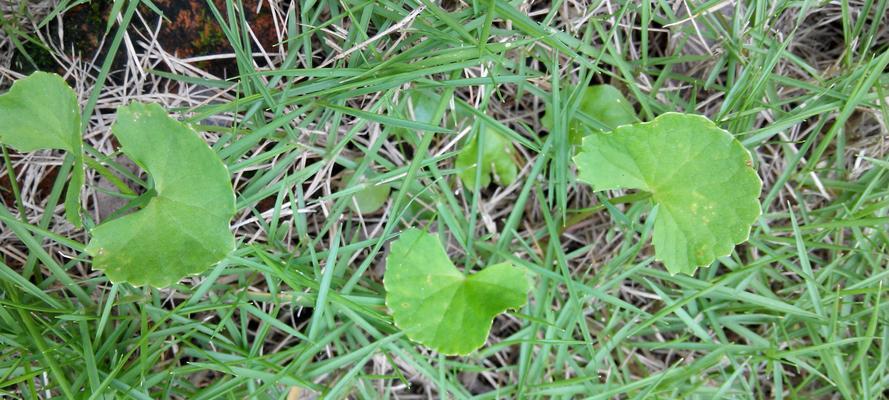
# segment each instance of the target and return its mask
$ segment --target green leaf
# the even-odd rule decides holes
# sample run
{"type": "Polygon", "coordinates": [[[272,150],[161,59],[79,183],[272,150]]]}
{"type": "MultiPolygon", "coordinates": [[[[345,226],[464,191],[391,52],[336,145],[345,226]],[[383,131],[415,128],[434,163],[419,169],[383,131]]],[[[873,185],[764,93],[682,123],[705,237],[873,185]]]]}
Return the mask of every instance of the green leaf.
{"type": "Polygon", "coordinates": [[[496,264],[467,277],[455,268],[436,236],[417,229],[409,229],[401,234],[400,238],[392,243],[387,260],[384,285],[387,292],[386,303],[394,319],[395,324],[412,340],[448,355],[466,355],[482,346],[486,340],[494,317],[508,309],[517,309],[526,304],[530,286],[528,278],[524,271],[507,263],[496,264]]]}
{"type": "Polygon", "coordinates": [[[751,226],[761,213],[759,199],[762,183],[752,165],[750,153],[730,134],[703,116],[674,113],[667,113],[650,122],[622,126],[609,133],[598,133],[584,138],[581,151],[574,159],[579,171],[579,180],[588,183],[597,191],[624,188],[644,190],[651,193],[653,199],[659,206],[654,225],[653,240],[657,260],[662,260],[669,272],[692,274],[698,266],[707,266],[717,258],[730,254],[734,246],[747,240],[751,226]]]}
{"type": "Polygon", "coordinates": [[[0,143],[8,145],[21,152],[29,152],[42,149],[56,149],[70,152],[74,158],[72,178],[68,186],[65,205],[67,218],[78,227],[81,223],[80,214],[80,193],[83,182],[81,122],[80,110],[76,94],[59,75],[41,72],[36,72],[27,77],[16,81],[7,93],[0,95],[0,143]]]}
{"type": "MultiPolygon", "coordinates": [[[[354,212],[364,215],[377,212],[388,200],[391,188],[389,184],[368,184],[367,181],[367,173],[358,179],[358,184],[364,184],[369,186],[355,193],[350,197],[349,206],[354,212]]],[[[345,185],[352,179],[353,172],[349,171],[343,175],[341,182],[345,185]]]]}
{"type": "MultiPolygon", "coordinates": [[[[511,141],[503,136],[493,129],[484,128],[484,147],[481,157],[481,187],[487,186],[490,182],[490,176],[494,175],[495,181],[504,186],[509,185],[515,181],[518,172],[516,164],[513,158],[513,147],[511,141]]],[[[456,168],[461,171],[459,175],[465,187],[474,188],[476,180],[476,168],[478,157],[478,147],[479,135],[476,135],[458,155],[455,164],[456,168]]]]}
{"type": "Polygon", "coordinates": [[[153,178],[155,195],[144,208],[136,212],[100,225],[91,232],[92,238],[86,249],[93,258],[93,268],[105,271],[111,281],[116,283],[125,282],[140,286],[167,287],[187,275],[200,273],[225,257],[236,245],[228,224],[235,212],[235,198],[227,169],[218,157],[193,129],[169,117],[159,105],[132,104],[119,109],[112,131],[122,145],[122,151],[146,171],[153,178]]]}
{"type": "Polygon", "coordinates": [[[410,91],[407,97],[409,106],[414,120],[426,123],[433,123],[434,116],[437,108],[440,96],[431,91],[418,89],[415,89],[410,91]]]}
{"type": "Polygon", "coordinates": [[[30,76],[16,81],[8,92],[0,97],[0,142],[11,146],[21,152],[29,152],[41,149],[57,149],[78,153],[81,149],[80,125],[81,121],[80,110],[75,93],[59,75],[41,72],[36,72],[30,76]]]}
{"type": "MultiPolygon", "coordinates": [[[[624,125],[638,122],[635,111],[630,103],[616,87],[606,84],[589,86],[584,89],[579,100],[577,109],[594,120],[611,129],[624,125]]],[[[586,134],[601,130],[589,128],[589,125],[583,123],[576,114],[568,124],[569,137],[572,144],[580,145],[582,139],[586,134]]],[[[541,122],[546,129],[553,130],[552,110],[549,105],[541,122]]]]}

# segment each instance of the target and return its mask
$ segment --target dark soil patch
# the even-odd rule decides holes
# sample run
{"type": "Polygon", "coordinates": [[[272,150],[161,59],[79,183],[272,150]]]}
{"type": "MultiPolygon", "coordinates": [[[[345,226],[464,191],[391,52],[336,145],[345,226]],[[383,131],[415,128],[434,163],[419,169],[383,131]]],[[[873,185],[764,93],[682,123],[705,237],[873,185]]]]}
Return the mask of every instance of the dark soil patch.
{"type": "MultiPolygon", "coordinates": [[[[164,50],[178,57],[204,56],[234,52],[219,24],[210,5],[205,0],[155,0],[154,4],[164,14],[157,39],[164,50]]],[[[105,38],[108,17],[114,4],[112,0],[96,0],[73,7],[62,17],[65,42],[61,47],[86,59],[96,59],[96,64],[101,64],[106,59],[108,49],[117,29],[116,24],[105,38]]],[[[278,42],[270,9],[266,4],[256,13],[260,0],[244,0],[243,16],[265,50],[273,51],[278,42]]],[[[34,63],[22,54],[17,54],[13,65],[24,73],[36,69],[61,72],[45,49],[32,45],[25,48],[34,63]]],[[[237,62],[233,59],[198,62],[197,67],[223,78],[238,75],[237,62]]],[[[213,0],[217,10],[225,21],[239,19],[240,15],[229,16],[224,0],[213,0]]],[[[121,47],[115,55],[112,70],[120,70],[126,65],[127,55],[121,47]]],[[[143,4],[138,10],[152,26],[160,16],[143,4]]],[[[130,32],[145,31],[138,19],[134,18],[130,26],[130,32]]],[[[255,52],[254,43],[250,42],[248,51],[255,52]]]]}

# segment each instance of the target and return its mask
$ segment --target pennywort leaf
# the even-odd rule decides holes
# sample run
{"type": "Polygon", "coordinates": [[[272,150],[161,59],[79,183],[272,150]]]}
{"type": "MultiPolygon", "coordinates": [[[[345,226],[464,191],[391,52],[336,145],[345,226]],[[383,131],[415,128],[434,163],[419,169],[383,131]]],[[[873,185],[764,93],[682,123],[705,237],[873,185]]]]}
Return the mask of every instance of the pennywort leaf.
{"type": "Polygon", "coordinates": [[[660,206],[654,224],[653,240],[657,260],[661,260],[672,275],[681,272],[691,275],[698,266],[707,266],[718,257],[730,254],[734,246],[747,240],[751,226],[761,213],[759,199],[762,183],[752,165],[750,153],[730,134],[703,116],[667,112],[650,122],[622,126],[608,133],[596,133],[584,138],[581,151],[574,159],[579,171],[578,179],[589,184],[597,191],[624,188],[642,190],[651,193],[653,201],[660,206]]]}
{"type": "Polygon", "coordinates": [[[480,164],[478,155],[480,136],[477,134],[458,155],[455,162],[456,168],[461,171],[459,175],[464,185],[468,188],[474,188],[477,174],[477,166],[481,165],[481,188],[489,185],[492,174],[496,182],[504,186],[510,185],[515,181],[518,171],[513,155],[514,150],[511,141],[493,129],[485,128],[480,134],[484,134],[480,164]]]}
{"type": "Polygon", "coordinates": [[[432,123],[434,119],[434,115],[438,106],[439,96],[433,92],[428,90],[415,89],[415,90],[410,91],[407,97],[409,110],[410,110],[412,119],[422,122],[428,123],[432,123]]]}
{"type": "Polygon", "coordinates": [[[79,152],[81,148],[80,126],[81,118],[76,95],[61,77],[55,74],[40,72],[36,72],[28,77],[15,81],[9,91],[0,97],[0,142],[11,146],[19,151],[26,152],[43,149],[57,149],[73,152],[79,152]]]}
{"type": "Polygon", "coordinates": [[[193,129],[169,117],[161,106],[155,105],[132,104],[119,109],[112,131],[122,145],[122,151],[147,172],[153,180],[155,196],[139,211],[99,225],[91,233],[92,237],[86,249],[93,258],[93,267],[105,271],[112,283],[127,282],[136,285],[169,286],[187,275],[200,273],[223,258],[234,249],[235,241],[228,225],[235,212],[235,199],[228,170],[217,156],[193,129]]]}
{"type": "MultiPolygon", "coordinates": [[[[370,184],[367,178],[373,176],[372,172],[367,172],[357,180],[359,184],[367,185],[368,186],[354,193],[349,200],[349,208],[355,212],[363,215],[372,214],[380,210],[385,204],[389,197],[391,189],[390,184],[370,184]]],[[[342,181],[344,188],[346,183],[350,181],[354,175],[351,170],[343,175],[342,181]]]]}
{"type": "MultiPolygon", "coordinates": [[[[604,126],[610,129],[623,125],[639,122],[635,111],[630,103],[616,87],[606,84],[592,86],[582,89],[577,110],[604,126]]],[[[568,124],[570,142],[579,146],[583,137],[589,133],[601,130],[593,128],[583,122],[581,117],[575,114],[568,124]]],[[[546,112],[541,122],[545,128],[549,130],[553,129],[553,112],[548,106],[546,112]]]]}
{"type": "Polygon", "coordinates": [[[36,72],[27,77],[16,81],[7,93],[0,95],[0,143],[8,145],[21,152],[28,152],[44,149],[56,149],[70,152],[75,161],[71,180],[68,186],[65,205],[67,218],[76,225],[80,226],[80,192],[84,181],[82,157],[81,118],[79,104],[75,93],[59,75],[42,72],[36,72]]]}
{"type": "Polygon", "coordinates": [[[398,240],[392,243],[386,263],[384,282],[387,306],[392,314],[395,323],[412,340],[447,355],[466,355],[482,346],[486,340],[494,317],[508,309],[517,309],[526,304],[530,285],[527,275],[523,270],[508,263],[502,263],[490,266],[477,273],[466,276],[453,265],[437,237],[417,229],[409,229],[401,234],[398,240]]]}

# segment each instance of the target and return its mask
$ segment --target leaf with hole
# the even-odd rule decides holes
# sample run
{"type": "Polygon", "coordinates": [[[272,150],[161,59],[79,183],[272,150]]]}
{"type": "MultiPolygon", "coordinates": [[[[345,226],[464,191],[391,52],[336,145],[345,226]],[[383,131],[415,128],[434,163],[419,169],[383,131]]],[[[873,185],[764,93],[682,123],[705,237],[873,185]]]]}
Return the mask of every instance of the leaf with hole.
{"type": "Polygon", "coordinates": [[[82,163],[81,117],[78,101],[75,93],[59,75],[41,72],[36,72],[27,77],[16,81],[7,93],[0,95],[0,143],[8,145],[21,152],[28,152],[44,149],[55,149],[67,151],[74,157],[73,172],[67,191],[65,204],[66,216],[75,225],[81,225],[80,210],[80,193],[84,179],[82,163]]]}
{"type": "Polygon", "coordinates": [[[193,129],[169,117],[159,105],[132,104],[119,109],[112,131],[122,145],[122,151],[148,173],[154,182],[154,195],[143,209],[100,225],[91,232],[92,237],[86,249],[93,258],[93,267],[105,271],[111,281],[158,287],[169,286],[187,275],[200,273],[219,261],[234,249],[235,241],[228,225],[235,212],[235,198],[227,168],[193,129]]]}
{"type": "Polygon", "coordinates": [[[518,171],[513,155],[514,150],[510,140],[491,128],[484,128],[484,139],[478,133],[461,151],[456,158],[455,166],[460,171],[459,175],[465,187],[470,189],[475,187],[477,172],[477,165],[481,165],[480,178],[480,186],[485,187],[490,184],[492,175],[499,185],[508,186],[515,181],[518,171]],[[483,140],[483,149],[479,163],[479,140],[483,140]]]}
{"type": "MultiPolygon", "coordinates": [[[[601,124],[610,129],[623,125],[638,122],[635,111],[630,103],[616,87],[606,84],[592,86],[582,89],[577,110],[601,124]]],[[[600,131],[585,124],[580,116],[575,114],[568,124],[569,139],[572,144],[580,145],[583,137],[590,132],[600,131]]],[[[552,130],[554,126],[553,121],[553,110],[549,104],[541,123],[548,130],[552,130]]]]}
{"type": "Polygon", "coordinates": [[[477,273],[466,276],[453,265],[437,237],[418,229],[409,229],[401,234],[398,240],[392,243],[386,263],[384,282],[387,306],[392,314],[395,323],[412,340],[448,355],[466,355],[482,346],[486,340],[494,317],[507,310],[520,308],[526,303],[530,285],[525,271],[508,263],[501,263],[490,266],[477,273]]]}
{"type": "Polygon", "coordinates": [[[650,122],[622,126],[609,133],[596,133],[584,138],[581,151],[573,158],[579,170],[578,179],[591,185],[595,191],[618,189],[639,189],[650,193],[654,202],[659,205],[654,225],[653,240],[656,258],[664,263],[669,272],[692,274],[698,266],[707,266],[717,258],[731,253],[735,245],[747,240],[752,225],[761,213],[759,199],[762,183],[752,165],[750,153],[730,134],[703,116],[667,112],[650,122]]]}

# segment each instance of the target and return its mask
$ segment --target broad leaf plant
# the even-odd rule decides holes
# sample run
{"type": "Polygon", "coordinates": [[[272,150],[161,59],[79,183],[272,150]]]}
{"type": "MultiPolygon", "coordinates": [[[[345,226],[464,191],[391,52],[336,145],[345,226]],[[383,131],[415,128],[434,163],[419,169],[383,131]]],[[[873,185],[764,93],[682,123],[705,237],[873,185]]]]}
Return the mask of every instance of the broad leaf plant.
{"type": "MultiPolygon", "coordinates": [[[[630,104],[614,86],[600,85],[582,89],[578,115],[568,121],[569,139],[580,148],[574,157],[579,179],[596,191],[632,189],[648,192],[653,203],[655,258],[663,262],[669,272],[690,274],[731,253],[735,245],[747,240],[752,225],[761,214],[759,199],[762,184],[753,166],[750,153],[730,134],[703,116],[668,112],[648,122],[639,122],[630,104]],[[586,119],[610,129],[591,128],[586,119]]],[[[170,117],[159,105],[134,103],[119,109],[112,130],[124,153],[150,175],[149,201],[139,210],[92,227],[86,251],[93,259],[93,267],[105,272],[111,282],[166,287],[189,275],[198,274],[225,258],[236,246],[229,224],[235,212],[235,198],[228,170],[217,155],[192,128],[170,117]]],[[[396,326],[412,340],[447,355],[466,355],[484,345],[494,317],[508,310],[525,306],[531,283],[525,270],[508,263],[497,263],[472,274],[463,274],[451,261],[438,236],[418,229],[407,229],[391,244],[384,277],[385,301],[396,326]]],[[[66,217],[77,226],[81,224],[80,192],[84,181],[81,116],[76,95],[59,75],[38,72],[16,82],[8,92],[0,96],[0,142],[24,153],[49,148],[68,152],[75,162],[65,201],[66,217]]],[[[504,186],[513,182],[517,176],[510,140],[487,128],[471,139],[455,160],[465,187],[485,186],[493,179],[504,186]]],[[[359,213],[371,213],[382,207],[390,191],[387,186],[363,190],[352,199],[359,213]]],[[[413,111],[420,119],[429,118],[426,105],[418,101],[413,111]]],[[[543,125],[552,130],[553,113],[547,113],[543,125]]]]}

